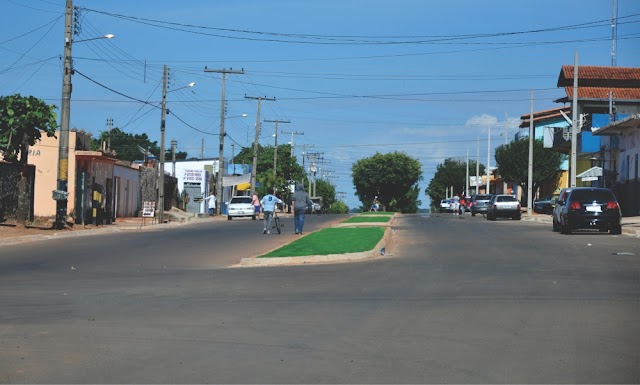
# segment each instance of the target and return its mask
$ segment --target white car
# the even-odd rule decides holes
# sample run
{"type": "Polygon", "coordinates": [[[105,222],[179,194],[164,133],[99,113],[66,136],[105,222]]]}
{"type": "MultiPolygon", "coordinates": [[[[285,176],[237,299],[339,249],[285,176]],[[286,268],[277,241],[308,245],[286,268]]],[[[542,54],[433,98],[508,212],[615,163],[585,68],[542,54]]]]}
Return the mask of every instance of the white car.
{"type": "Polygon", "coordinates": [[[250,217],[254,220],[256,220],[255,206],[252,203],[252,197],[248,196],[234,196],[227,204],[227,219],[231,220],[235,217],[250,217]]]}

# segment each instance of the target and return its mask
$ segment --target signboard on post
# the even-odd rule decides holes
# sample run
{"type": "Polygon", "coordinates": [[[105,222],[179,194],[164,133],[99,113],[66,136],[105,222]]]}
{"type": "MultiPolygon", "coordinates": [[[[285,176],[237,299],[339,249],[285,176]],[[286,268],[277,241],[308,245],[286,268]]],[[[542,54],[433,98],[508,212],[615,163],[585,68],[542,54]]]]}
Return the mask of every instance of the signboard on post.
{"type": "Polygon", "coordinates": [[[154,217],[155,213],[155,202],[143,202],[143,212],[142,214],[143,218],[146,217],[154,217]]]}

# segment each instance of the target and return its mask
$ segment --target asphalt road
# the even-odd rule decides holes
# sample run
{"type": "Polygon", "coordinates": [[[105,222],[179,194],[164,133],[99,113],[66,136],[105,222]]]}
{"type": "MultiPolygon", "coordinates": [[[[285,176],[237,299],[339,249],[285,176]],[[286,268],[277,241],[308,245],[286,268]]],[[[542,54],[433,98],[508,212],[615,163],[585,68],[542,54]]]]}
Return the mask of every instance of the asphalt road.
{"type": "MultiPolygon", "coordinates": [[[[262,250],[296,237],[292,234],[262,236],[257,221],[220,221],[166,230],[63,239],[2,247],[0,251],[0,383],[445,383],[636,383],[640,381],[640,243],[637,238],[585,232],[568,236],[552,233],[549,224],[504,220],[489,222],[480,218],[437,214],[430,216],[403,216],[394,226],[397,242],[385,258],[366,262],[278,267],[228,268],[247,253],[262,250]]],[[[311,218],[305,227],[309,231],[337,218],[329,215],[311,218]]]]}

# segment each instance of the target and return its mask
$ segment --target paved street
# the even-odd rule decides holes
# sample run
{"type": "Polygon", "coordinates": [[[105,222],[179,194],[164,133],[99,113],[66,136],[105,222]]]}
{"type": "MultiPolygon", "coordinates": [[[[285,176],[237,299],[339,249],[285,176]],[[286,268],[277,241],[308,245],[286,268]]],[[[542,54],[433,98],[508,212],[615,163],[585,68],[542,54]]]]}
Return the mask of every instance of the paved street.
{"type": "MultiPolygon", "coordinates": [[[[237,260],[296,237],[291,234],[261,236],[257,221],[210,221],[172,229],[66,238],[4,246],[0,250],[0,382],[13,383],[205,383],[618,383],[637,383],[640,378],[639,354],[640,244],[638,238],[586,232],[565,236],[552,232],[549,223],[503,220],[489,222],[480,217],[435,214],[402,216],[393,226],[397,241],[384,258],[366,262],[262,268],[230,268],[237,260]]],[[[309,217],[308,231],[330,224],[332,216],[309,217]]]]}

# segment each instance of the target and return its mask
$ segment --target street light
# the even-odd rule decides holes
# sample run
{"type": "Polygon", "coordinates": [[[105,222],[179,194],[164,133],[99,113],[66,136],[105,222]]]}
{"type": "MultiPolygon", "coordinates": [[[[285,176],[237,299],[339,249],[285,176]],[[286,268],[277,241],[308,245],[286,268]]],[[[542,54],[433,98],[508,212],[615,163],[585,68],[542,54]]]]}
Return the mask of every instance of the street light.
{"type": "MultiPolygon", "coordinates": [[[[72,60],[73,28],[73,0],[66,0],[65,13],[65,32],[64,55],[64,66],[62,92],[59,148],[57,178],[57,189],[53,191],[53,199],[56,200],[56,220],[54,226],[57,229],[65,228],[68,200],[68,162],[69,154],[68,150],[69,142],[70,110],[70,104],[72,88],[72,73],[73,75],[72,60]]],[[[76,43],[93,40],[102,39],[110,39],[115,37],[112,33],[99,37],[75,41],[76,43]]]]}
{"type": "Polygon", "coordinates": [[[166,108],[166,94],[186,88],[192,87],[197,83],[192,82],[185,86],[173,90],[167,91],[166,87],[167,83],[168,68],[164,64],[163,73],[163,88],[162,95],[161,118],[161,132],[160,165],[159,171],[160,171],[158,186],[158,201],[159,223],[164,223],[164,173],[165,151],[165,138],[166,116],[167,109],[166,108]]]}

